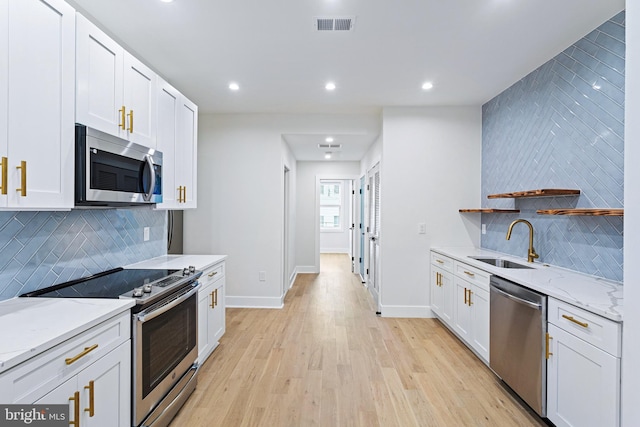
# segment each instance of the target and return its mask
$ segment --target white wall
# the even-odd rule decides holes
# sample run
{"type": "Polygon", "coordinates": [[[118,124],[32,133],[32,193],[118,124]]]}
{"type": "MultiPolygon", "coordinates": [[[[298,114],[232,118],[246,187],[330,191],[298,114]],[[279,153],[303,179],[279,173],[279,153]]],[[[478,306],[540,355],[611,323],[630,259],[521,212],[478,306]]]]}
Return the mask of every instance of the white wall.
{"type": "Polygon", "coordinates": [[[342,230],[338,231],[326,231],[320,230],[320,253],[350,253],[350,238],[351,230],[349,229],[351,225],[351,189],[351,180],[335,180],[342,184],[342,230]]]}
{"type": "Polygon", "coordinates": [[[341,178],[352,176],[358,176],[360,166],[358,162],[321,162],[299,161],[297,165],[297,194],[296,198],[297,206],[296,249],[297,249],[296,260],[298,272],[319,272],[319,266],[316,260],[317,245],[316,240],[316,177],[328,178],[332,177],[341,178]]]}
{"type": "Polygon", "coordinates": [[[634,308],[635,302],[640,300],[640,271],[638,267],[640,256],[640,187],[640,170],[637,166],[640,161],[640,121],[636,118],[640,117],[640,6],[638,2],[627,1],[626,10],[626,51],[625,130],[625,180],[624,204],[625,209],[624,234],[624,294],[625,306],[623,334],[622,393],[622,423],[624,427],[638,426],[640,418],[640,364],[640,311],[634,308]]]}
{"type": "Polygon", "coordinates": [[[480,218],[460,215],[457,209],[480,206],[481,182],[481,148],[482,140],[481,107],[468,107],[385,108],[383,112],[383,125],[381,175],[381,228],[380,232],[381,262],[380,306],[383,316],[398,317],[431,317],[429,286],[429,249],[433,246],[479,246],[480,234],[480,218]],[[427,223],[427,234],[418,234],[418,223],[427,223]]]}
{"type": "Polygon", "coordinates": [[[294,277],[298,253],[296,246],[300,219],[297,201],[297,164],[281,135],[291,133],[367,133],[379,128],[379,118],[374,115],[307,115],[232,114],[228,115],[203,115],[199,116],[198,151],[198,209],[184,211],[184,253],[227,254],[226,287],[226,301],[229,306],[258,307],[281,307],[283,299],[283,279],[287,276],[294,277]],[[289,266],[283,267],[284,165],[289,166],[291,195],[290,202],[289,266]],[[266,281],[259,281],[259,271],[266,272],[266,281]]]}

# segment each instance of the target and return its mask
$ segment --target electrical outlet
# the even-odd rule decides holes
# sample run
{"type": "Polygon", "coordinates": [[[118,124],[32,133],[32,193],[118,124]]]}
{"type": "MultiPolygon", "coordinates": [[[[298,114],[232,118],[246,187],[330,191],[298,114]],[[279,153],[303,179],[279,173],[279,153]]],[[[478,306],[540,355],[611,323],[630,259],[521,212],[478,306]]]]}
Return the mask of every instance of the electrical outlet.
{"type": "Polygon", "coordinates": [[[418,233],[421,234],[426,234],[426,223],[419,223],[418,226],[418,233]]]}
{"type": "Polygon", "coordinates": [[[150,237],[150,231],[149,227],[144,227],[143,232],[143,240],[145,241],[149,241],[150,237]]]}
{"type": "Polygon", "coordinates": [[[483,235],[486,234],[486,224],[482,224],[481,227],[481,232],[483,235]]]}
{"type": "Polygon", "coordinates": [[[259,274],[259,281],[266,281],[266,272],[264,271],[260,271],[259,274]]]}

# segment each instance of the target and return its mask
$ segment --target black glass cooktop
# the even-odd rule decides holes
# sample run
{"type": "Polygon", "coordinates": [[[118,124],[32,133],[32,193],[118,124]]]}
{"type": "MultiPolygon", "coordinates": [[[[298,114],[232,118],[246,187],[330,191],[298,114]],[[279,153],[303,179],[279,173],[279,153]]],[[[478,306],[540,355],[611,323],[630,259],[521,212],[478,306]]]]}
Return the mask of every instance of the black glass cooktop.
{"type": "MultiPolygon", "coordinates": [[[[127,269],[117,268],[117,269],[106,271],[89,277],[78,279],[35,291],[20,295],[22,297],[41,297],[64,298],[117,298],[121,295],[130,291],[135,288],[139,288],[146,284],[162,279],[178,271],[165,269],[127,269]]],[[[163,286],[162,281],[160,286],[163,286]]]]}

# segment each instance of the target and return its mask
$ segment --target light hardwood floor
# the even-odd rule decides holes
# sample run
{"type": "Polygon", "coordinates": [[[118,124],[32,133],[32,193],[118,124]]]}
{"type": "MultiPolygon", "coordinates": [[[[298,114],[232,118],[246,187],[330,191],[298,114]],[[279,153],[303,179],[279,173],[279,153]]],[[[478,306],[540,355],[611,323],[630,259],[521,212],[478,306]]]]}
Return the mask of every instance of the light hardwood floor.
{"type": "Polygon", "coordinates": [[[301,274],[287,295],[284,309],[227,309],[227,330],[218,347],[201,369],[197,389],[173,421],[170,427],[193,426],[367,426],[488,426],[544,426],[541,420],[522,407],[501,385],[493,373],[435,319],[393,319],[376,317],[371,297],[356,275],[350,274],[350,262],[346,255],[321,255],[321,274],[301,274]]]}

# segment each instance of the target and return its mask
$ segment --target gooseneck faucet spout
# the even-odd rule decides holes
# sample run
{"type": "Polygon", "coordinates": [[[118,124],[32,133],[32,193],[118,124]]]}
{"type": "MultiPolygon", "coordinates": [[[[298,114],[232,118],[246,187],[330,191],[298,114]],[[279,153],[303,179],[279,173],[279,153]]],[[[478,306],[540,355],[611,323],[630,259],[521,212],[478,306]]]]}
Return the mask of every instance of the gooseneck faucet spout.
{"type": "Polygon", "coordinates": [[[511,235],[514,225],[521,222],[526,224],[529,228],[529,245],[527,261],[531,263],[540,256],[535,252],[533,245],[534,231],[532,224],[528,221],[524,219],[517,219],[510,224],[506,237],[506,240],[510,240],[511,235]]]}

